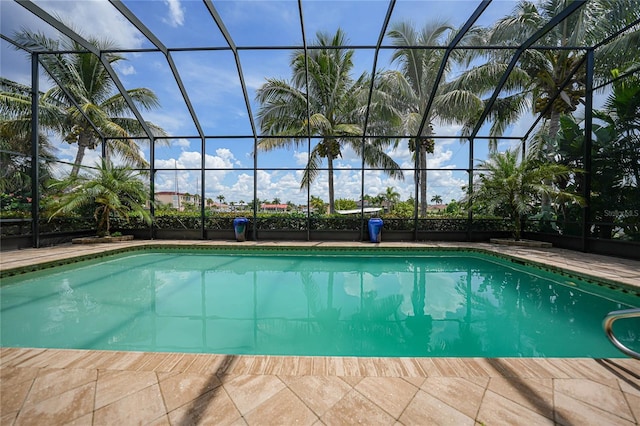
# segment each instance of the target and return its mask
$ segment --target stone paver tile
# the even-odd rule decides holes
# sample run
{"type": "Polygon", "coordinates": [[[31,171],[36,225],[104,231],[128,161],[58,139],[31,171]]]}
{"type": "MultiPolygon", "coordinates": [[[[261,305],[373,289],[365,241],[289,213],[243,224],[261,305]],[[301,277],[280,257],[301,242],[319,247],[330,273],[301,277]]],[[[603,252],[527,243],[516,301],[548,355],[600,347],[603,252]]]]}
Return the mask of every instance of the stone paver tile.
{"type": "Polygon", "coordinates": [[[121,424],[119,425],[147,424],[165,415],[166,411],[158,384],[154,384],[118,400],[110,404],[98,409],[94,413],[94,426],[121,424]]]}
{"type": "Polygon", "coordinates": [[[284,360],[284,356],[269,356],[267,362],[267,363],[264,369],[264,374],[271,375],[276,375],[280,374],[284,360]]]}
{"type": "Polygon", "coordinates": [[[164,415],[154,420],[149,423],[145,424],[145,426],[171,426],[171,423],[168,416],[164,415]]]}
{"type": "Polygon", "coordinates": [[[216,375],[210,376],[206,376],[194,373],[179,373],[160,381],[160,388],[168,411],[172,411],[177,408],[191,401],[221,385],[221,382],[216,375]]]}
{"type": "Polygon", "coordinates": [[[250,368],[249,371],[245,372],[245,374],[252,374],[256,375],[260,374],[264,374],[268,361],[268,357],[266,356],[255,356],[250,368]]]}
{"type": "Polygon", "coordinates": [[[0,394],[0,413],[7,413],[17,411],[21,408],[28,394],[34,380],[26,381],[22,381],[13,384],[5,383],[3,378],[1,379],[0,394]]]}
{"type": "Polygon", "coordinates": [[[352,390],[339,401],[319,419],[326,425],[348,425],[361,424],[373,426],[374,425],[392,425],[395,419],[372,402],[356,391],[352,390]]]}
{"type": "Polygon", "coordinates": [[[256,358],[252,356],[240,356],[236,358],[232,368],[229,371],[230,374],[236,374],[241,375],[246,374],[250,374],[251,368],[256,358]]]}
{"type": "Polygon", "coordinates": [[[440,372],[434,363],[432,358],[418,358],[417,361],[421,368],[425,373],[425,377],[441,376],[440,372]]]}
{"type": "Polygon", "coordinates": [[[169,353],[171,354],[166,354],[163,360],[155,366],[154,371],[159,372],[169,372],[173,371],[176,366],[180,365],[181,362],[185,355],[181,353],[169,353]]]}
{"type": "Polygon", "coordinates": [[[15,425],[52,425],[65,424],[91,413],[93,409],[93,405],[95,390],[95,383],[91,382],[64,392],[53,395],[46,399],[42,400],[32,400],[25,403],[16,420],[15,425]]]}
{"type": "Polygon", "coordinates": [[[27,368],[31,367],[36,368],[44,368],[49,366],[51,360],[55,355],[55,351],[49,350],[35,350],[32,352],[29,350],[24,350],[24,352],[16,354],[17,355],[10,363],[6,364],[3,361],[3,366],[10,366],[27,368]]]}
{"type": "Polygon", "coordinates": [[[361,376],[360,368],[357,357],[344,357],[343,360],[344,376],[361,376]]]}
{"type": "Polygon", "coordinates": [[[97,370],[71,369],[49,369],[45,368],[40,370],[27,397],[27,401],[33,403],[50,398],[76,388],[91,383],[94,387],[97,376],[97,370]]]}
{"type": "MultiPolygon", "coordinates": [[[[328,364],[329,362],[327,357],[320,356],[312,358],[312,375],[319,376],[324,376],[328,374],[328,364]]],[[[270,373],[273,374],[277,374],[280,372],[279,369],[277,373],[270,373]]]]}
{"type": "Polygon", "coordinates": [[[218,387],[175,410],[172,411],[168,414],[171,425],[221,425],[244,424],[240,413],[229,396],[222,387],[218,387]],[[240,419],[241,423],[237,423],[240,419]]]}
{"type": "Polygon", "coordinates": [[[634,378],[630,380],[628,379],[619,379],[618,382],[620,388],[624,393],[634,395],[640,399],[640,375],[638,378],[634,378]]]}
{"type": "Polygon", "coordinates": [[[290,356],[292,357],[285,357],[282,364],[280,372],[281,375],[298,375],[298,369],[300,357],[290,356]]]}
{"type": "Polygon", "coordinates": [[[249,425],[273,425],[275,426],[284,424],[297,425],[311,425],[318,420],[318,416],[312,411],[288,388],[284,388],[272,397],[265,401],[245,416],[244,417],[246,421],[249,425]]]}
{"type": "Polygon", "coordinates": [[[615,413],[619,416],[629,420],[633,420],[633,416],[627,404],[623,394],[620,390],[586,379],[556,379],[554,382],[554,390],[556,395],[563,394],[580,401],[611,413],[615,413]]]}
{"type": "Polygon", "coordinates": [[[640,362],[634,359],[614,359],[612,360],[606,360],[608,364],[615,366],[616,370],[625,377],[630,380],[637,379],[640,375],[640,362]]]}
{"type": "Polygon", "coordinates": [[[150,371],[126,371],[100,370],[98,374],[98,379],[96,389],[96,395],[95,408],[98,409],[114,402],[120,399],[157,383],[157,377],[155,373],[150,371]]]}
{"type": "Polygon", "coordinates": [[[383,409],[397,419],[413,398],[417,392],[419,388],[409,383],[401,378],[386,377],[382,378],[378,377],[366,377],[354,388],[360,393],[383,409]]]}
{"type": "Polygon", "coordinates": [[[488,389],[502,396],[526,407],[548,418],[553,418],[553,384],[552,379],[538,379],[530,378],[526,379],[510,378],[491,378],[488,389]]]}
{"type": "MultiPolygon", "coordinates": [[[[195,354],[182,354],[182,357],[177,361],[175,365],[170,368],[168,368],[164,371],[179,372],[186,371],[195,359],[195,354]]],[[[156,371],[160,371],[166,365],[161,364],[156,371]]]]}
{"type": "Polygon", "coordinates": [[[454,408],[444,403],[440,400],[420,390],[409,404],[398,420],[405,425],[452,425],[459,426],[474,425],[474,419],[466,415],[454,408]]]}
{"type": "Polygon", "coordinates": [[[87,353],[87,351],[73,350],[64,350],[48,350],[47,353],[49,356],[47,364],[47,368],[66,368],[75,361],[84,357],[87,353]]]}
{"type": "Polygon", "coordinates": [[[93,412],[90,413],[85,415],[65,424],[65,426],[92,426],[93,422],[93,412]]]}
{"type": "MultiPolygon", "coordinates": [[[[404,377],[413,375],[409,372],[415,372],[415,368],[410,366],[406,366],[400,359],[396,358],[379,358],[374,364],[377,372],[377,376],[384,377],[404,377]]],[[[418,368],[422,369],[418,364],[418,368]]]]}
{"type": "MultiPolygon", "coordinates": [[[[344,366],[341,357],[327,357],[327,374],[330,375],[340,376],[344,376],[345,374],[344,366]]],[[[283,370],[281,374],[287,374],[283,370]]]]}
{"type": "Polygon", "coordinates": [[[492,425],[503,425],[507,426],[518,425],[553,425],[554,421],[535,412],[509,399],[488,390],[483,398],[478,415],[476,419],[483,424],[492,425]]]}
{"type": "Polygon", "coordinates": [[[310,408],[319,416],[321,416],[351,390],[351,386],[341,379],[337,377],[327,376],[279,376],[284,383],[310,408]]]}
{"type": "Polygon", "coordinates": [[[548,359],[547,362],[554,365],[561,365],[563,370],[568,374],[569,378],[583,378],[597,381],[610,386],[617,387],[617,383],[615,383],[616,376],[609,370],[593,359],[586,359],[573,358],[569,359],[548,359]]]}
{"type": "Polygon", "coordinates": [[[374,359],[370,358],[358,358],[358,363],[360,372],[362,376],[368,376],[375,377],[379,375],[376,366],[374,359]]]}
{"type": "Polygon", "coordinates": [[[3,410],[0,410],[0,425],[3,426],[11,426],[14,424],[18,414],[18,411],[13,411],[11,412],[3,410]]]}
{"type": "Polygon", "coordinates": [[[470,418],[475,418],[477,414],[486,388],[464,378],[436,377],[429,377],[424,382],[421,387],[423,391],[440,400],[450,406],[455,408],[470,418]]]}
{"type": "MultiPolygon", "coordinates": [[[[407,372],[406,377],[412,377],[423,378],[427,376],[426,372],[422,368],[415,358],[400,358],[399,360],[402,365],[407,372]]],[[[376,365],[378,368],[379,366],[377,363],[376,365]]]]}
{"type": "Polygon", "coordinates": [[[415,386],[418,388],[420,388],[426,379],[425,377],[414,377],[408,376],[410,377],[403,377],[402,379],[415,386]]]}
{"type": "Polygon", "coordinates": [[[352,387],[355,387],[363,378],[364,377],[356,376],[341,376],[340,379],[342,380],[352,387]]]}
{"type": "Polygon", "coordinates": [[[226,391],[241,413],[245,415],[259,405],[274,395],[285,387],[284,383],[276,376],[260,375],[243,375],[235,378],[229,381],[225,381],[223,385],[226,391]]]}
{"type": "Polygon", "coordinates": [[[25,381],[32,382],[38,374],[39,370],[38,368],[24,368],[8,367],[0,368],[0,384],[2,388],[15,386],[20,383],[25,381]]]}
{"type": "Polygon", "coordinates": [[[313,371],[313,357],[305,356],[301,357],[299,357],[297,374],[300,375],[311,375],[313,371]]]}
{"type": "Polygon", "coordinates": [[[554,396],[554,403],[556,408],[555,415],[556,424],[565,426],[582,425],[631,425],[636,423],[618,416],[614,413],[600,409],[594,406],[585,403],[566,395],[560,392],[556,392],[554,396]]]}
{"type": "Polygon", "coordinates": [[[637,396],[633,394],[629,394],[625,393],[625,397],[631,410],[633,415],[634,415],[635,421],[636,423],[640,424],[640,396],[637,396]]]}
{"type": "Polygon", "coordinates": [[[220,356],[209,357],[209,361],[205,368],[205,371],[211,374],[215,374],[221,377],[230,375],[232,370],[234,369],[235,364],[241,357],[234,355],[218,355],[220,356]]]}

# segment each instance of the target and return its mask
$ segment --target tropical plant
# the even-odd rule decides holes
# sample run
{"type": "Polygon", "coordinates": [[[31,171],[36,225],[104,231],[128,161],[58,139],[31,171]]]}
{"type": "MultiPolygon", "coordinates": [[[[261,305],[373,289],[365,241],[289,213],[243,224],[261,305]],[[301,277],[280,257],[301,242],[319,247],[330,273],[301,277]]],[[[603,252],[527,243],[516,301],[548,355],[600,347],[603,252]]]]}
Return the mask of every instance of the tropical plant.
{"type": "Polygon", "coordinates": [[[88,206],[93,207],[99,236],[110,236],[110,225],[112,217],[120,217],[128,221],[129,217],[137,217],[142,219],[149,225],[152,221],[149,211],[145,206],[149,192],[140,178],[138,173],[127,166],[115,166],[108,160],[102,159],[95,169],[86,175],[82,174],[64,181],[60,181],[55,184],[56,189],[63,191],[50,215],[50,219],[58,215],[75,213],[81,208],[88,206]]]}
{"type": "MultiPolygon", "coordinates": [[[[638,185],[640,179],[640,78],[633,75],[616,81],[602,109],[593,111],[591,170],[591,221],[596,222],[592,230],[600,238],[612,238],[615,228],[624,230],[615,237],[640,240],[640,189],[638,185]]],[[[583,158],[585,133],[581,121],[570,117],[562,117],[559,134],[550,144],[556,154],[557,161],[570,166],[585,167],[583,158]]],[[[575,191],[584,192],[583,179],[575,179],[575,191]]],[[[581,212],[571,211],[564,206],[563,210],[565,218],[571,213],[575,221],[581,212]]],[[[613,70],[613,77],[619,76],[619,71],[613,70]]],[[[561,188],[568,186],[563,181],[559,182],[561,188]]]]}
{"type": "MultiPolygon", "coordinates": [[[[529,80],[524,90],[531,95],[534,113],[540,113],[546,109],[550,101],[560,87],[567,82],[560,95],[546,112],[545,117],[549,122],[547,129],[549,138],[555,138],[559,129],[561,115],[573,113],[585,95],[585,67],[580,67],[576,73],[575,68],[584,59],[585,49],[567,50],[562,47],[592,45],[615,33],[622,28],[640,19],[640,11],[635,0],[593,0],[579,9],[544,35],[539,41],[540,45],[557,47],[559,49],[527,49],[519,59],[519,68],[527,73],[529,80]]],[[[516,6],[511,14],[498,20],[489,32],[488,41],[490,45],[516,45],[523,42],[569,5],[572,0],[543,0],[537,3],[525,0],[521,0],[516,6]]],[[[637,48],[640,38],[639,26],[613,40],[605,48],[596,50],[596,80],[604,80],[609,78],[611,60],[620,57],[620,51],[624,52],[626,65],[639,59],[640,52],[637,48]]],[[[512,53],[504,50],[492,50],[491,61],[497,63],[503,63],[511,57],[512,53]]]]}
{"type": "Polygon", "coordinates": [[[325,209],[326,205],[324,201],[319,197],[311,195],[310,200],[310,207],[317,213],[321,214],[325,213],[325,209]]]}
{"type": "Polygon", "coordinates": [[[441,196],[437,194],[431,198],[431,202],[433,202],[439,205],[440,203],[441,205],[443,201],[441,196]]]}
{"type": "Polygon", "coordinates": [[[393,208],[394,204],[398,202],[400,198],[400,194],[396,191],[394,187],[387,187],[384,193],[380,194],[381,198],[383,199],[383,203],[385,203],[390,212],[393,208]]]}
{"type": "Polygon", "coordinates": [[[569,200],[582,204],[583,198],[572,192],[561,190],[556,186],[545,183],[567,177],[576,172],[565,165],[543,162],[531,155],[519,161],[516,149],[502,153],[494,152],[490,154],[489,159],[480,163],[478,169],[482,170],[475,184],[471,197],[471,201],[484,206],[487,213],[492,214],[498,212],[513,221],[513,232],[516,240],[520,240],[522,219],[527,214],[532,212],[536,208],[539,198],[544,194],[550,197],[555,197],[564,201],[569,200]]]}
{"type": "MultiPolygon", "coordinates": [[[[30,88],[15,82],[0,77],[0,191],[5,193],[20,194],[24,196],[31,196],[31,160],[32,152],[30,119],[21,126],[11,126],[12,122],[20,117],[16,110],[9,107],[12,103],[22,103],[30,105],[31,99],[30,88]]],[[[53,149],[47,135],[41,132],[38,136],[39,150],[38,164],[40,179],[41,193],[45,188],[44,183],[52,173],[53,163],[53,149]]],[[[41,97],[40,103],[43,109],[56,107],[53,105],[48,105],[41,97]]]]}
{"type": "MultiPolygon", "coordinates": [[[[330,212],[334,213],[334,162],[347,146],[363,157],[366,165],[382,169],[392,177],[402,178],[403,174],[399,166],[384,150],[393,142],[384,138],[370,138],[363,143],[363,120],[367,96],[370,86],[370,78],[365,72],[355,81],[352,76],[354,49],[338,49],[348,43],[344,32],[339,29],[333,36],[319,32],[312,49],[295,51],[290,64],[293,74],[290,81],[270,77],[257,91],[256,97],[260,105],[258,116],[261,132],[265,137],[259,140],[258,148],[267,151],[282,147],[305,146],[310,138],[319,138],[318,142],[311,150],[301,183],[301,188],[308,188],[319,175],[323,161],[327,160],[329,206],[330,212]]],[[[393,111],[386,109],[386,102],[374,102],[370,112],[370,124],[367,131],[367,135],[384,134],[387,124],[393,122],[393,111]],[[383,114],[390,114],[385,120],[383,114]]]]}
{"type": "MultiPolygon", "coordinates": [[[[142,124],[136,119],[130,117],[130,110],[123,95],[115,91],[115,85],[102,63],[100,58],[90,53],[58,53],[39,56],[47,76],[51,79],[53,87],[42,96],[44,108],[41,112],[40,123],[44,128],[59,133],[65,142],[77,145],[78,149],[70,176],[77,176],[87,149],[95,149],[102,141],[103,136],[108,142],[107,153],[116,153],[131,165],[138,167],[146,167],[147,163],[140,151],[135,138],[146,136],[142,124]],[[73,102],[77,102],[82,112],[77,109],[73,102]],[[73,101],[68,98],[67,92],[73,97],[73,101]],[[57,85],[58,81],[65,89],[57,85]],[[115,136],[119,139],[108,139],[115,136]]],[[[85,50],[74,41],[62,41],[51,39],[40,33],[25,30],[14,35],[14,39],[21,45],[33,50],[77,52],[85,50]]],[[[7,97],[4,93],[0,95],[0,104],[14,115],[15,119],[2,124],[23,135],[30,121],[31,107],[30,97],[26,98],[7,97]]],[[[159,106],[156,95],[146,87],[127,90],[128,95],[138,107],[149,109],[159,106]]],[[[101,56],[111,65],[126,59],[123,56],[109,52],[117,48],[111,41],[88,38],[89,42],[101,51],[108,51],[101,56]]],[[[145,123],[157,137],[166,133],[151,122],[145,123]]]]}
{"type": "Polygon", "coordinates": [[[357,202],[351,199],[346,199],[340,198],[335,200],[335,206],[337,210],[352,210],[357,208],[357,202]]]}
{"type": "MultiPolygon", "coordinates": [[[[454,49],[445,65],[443,77],[439,83],[435,80],[447,49],[432,49],[433,45],[447,47],[458,32],[448,22],[434,21],[428,22],[419,32],[409,22],[400,22],[393,25],[388,33],[393,45],[397,46],[391,60],[400,65],[400,71],[389,71],[382,74],[383,86],[395,93],[395,109],[401,113],[403,134],[409,137],[409,150],[417,157],[418,173],[416,177],[420,190],[419,203],[421,216],[425,217],[427,209],[427,154],[432,154],[435,149],[433,126],[438,122],[445,124],[459,123],[463,125],[463,133],[469,133],[487,101],[480,96],[488,94],[489,89],[495,86],[505,68],[487,65],[475,67],[455,79],[450,79],[450,73],[455,64],[468,66],[472,50],[454,49]],[[424,118],[422,133],[418,135],[420,125],[424,118]],[[430,102],[431,110],[425,111],[430,102]],[[437,90],[432,89],[438,83],[437,90]],[[431,48],[418,49],[422,46],[431,48]]],[[[499,135],[514,118],[515,112],[523,108],[522,96],[515,95],[499,100],[491,116],[493,123],[490,134],[499,135]]],[[[458,46],[484,44],[483,33],[479,28],[473,28],[459,41],[458,46]]],[[[507,81],[509,89],[517,87],[523,76],[516,70],[507,81]]]]}

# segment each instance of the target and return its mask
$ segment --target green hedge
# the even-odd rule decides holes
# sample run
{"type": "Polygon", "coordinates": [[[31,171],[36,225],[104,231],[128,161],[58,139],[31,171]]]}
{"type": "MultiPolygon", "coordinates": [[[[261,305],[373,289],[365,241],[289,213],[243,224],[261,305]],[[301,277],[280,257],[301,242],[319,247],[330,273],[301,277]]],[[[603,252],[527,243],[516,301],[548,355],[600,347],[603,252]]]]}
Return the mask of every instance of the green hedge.
{"type": "MultiPolygon", "coordinates": [[[[306,231],[308,226],[310,230],[332,231],[333,230],[358,231],[363,224],[366,230],[369,217],[364,217],[364,224],[360,215],[347,216],[341,215],[312,215],[308,217],[303,213],[260,213],[254,218],[251,212],[226,212],[206,215],[205,220],[205,230],[233,230],[233,221],[238,217],[248,217],[250,229],[256,227],[261,230],[306,231]]],[[[157,230],[200,230],[202,222],[199,212],[160,211],[155,215],[154,224],[157,230]]],[[[40,220],[40,229],[42,233],[64,232],[95,229],[95,221],[93,217],[56,217],[50,220],[44,219],[40,220]]],[[[434,218],[418,219],[418,231],[467,232],[468,218],[455,218],[439,217],[434,218]]],[[[498,218],[474,218],[472,231],[510,231],[512,226],[510,221],[498,218]]],[[[3,236],[16,235],[27,235],[31,233],[30,220],[15,220],[3,221],[1,229],[3,236]]],[[[129,221],[119,218],[112,218],[111,227],[113,231],[145,230],[150,227],[140,218],[131,217],[129,221]]],[[[398,231],[414,231],[414,219],[382,216],[385,230],[398,231]]]]}

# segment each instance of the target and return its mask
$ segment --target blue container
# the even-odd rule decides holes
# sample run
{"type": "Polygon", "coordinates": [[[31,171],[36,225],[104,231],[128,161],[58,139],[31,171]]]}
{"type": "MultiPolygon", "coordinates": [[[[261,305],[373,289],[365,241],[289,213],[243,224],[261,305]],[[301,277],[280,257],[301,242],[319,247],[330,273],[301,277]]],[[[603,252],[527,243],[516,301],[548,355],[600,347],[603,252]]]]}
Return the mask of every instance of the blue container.
{"type": "Polygon", "coordinates": [[[376,243],[381,243],[381,233],[383,225],[383,220],[379,218],[373,218],[368,220],[368,229],[369,233],[370,241],[376,243]]]}
{"type": "Polygon", "coordinates": [[[250,221],[246,218],[244,217],[240,217],[235,219],[234,220],[233,225],[234,227],[235,237],[237,241],[241,242],[246,240],[246,233],[247,223],[250,221]]]}

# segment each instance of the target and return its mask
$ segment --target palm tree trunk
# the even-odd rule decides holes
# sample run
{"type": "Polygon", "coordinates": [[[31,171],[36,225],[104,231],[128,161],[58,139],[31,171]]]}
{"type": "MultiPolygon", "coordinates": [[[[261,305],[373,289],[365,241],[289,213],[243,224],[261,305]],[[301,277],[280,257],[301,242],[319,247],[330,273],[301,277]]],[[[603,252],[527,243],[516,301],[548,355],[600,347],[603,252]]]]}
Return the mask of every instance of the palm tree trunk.
{"type": "Polygon", "coordinates": [[[327,155],[328,165],[328,180],[329,202],[329,213],[331,214],[335,213],[334,198],[334,176],[333,159],[331,155],[327,155]]]}
{"type": "Polygon", "coordinates": [[[81,165],[85,154],[85,151],[86,147],[82,144],[78,143],[78,147],[76,156],[71,172],[70,177],[73,178],[77,177],[81,165]]]}
{"type": "Polygon", "coordinates": [[[518,213],[515,214],[514,223],[514,228],[515,226],[514,233],[514,239],[519,242],[521,235],[521,215],[518,213]]]}
{"type": "Polygon", "coordinates": [[[87,130],[84,130],[79,133],[77,140],[78,149],[70,177],[75,178],[78,174],[87,148],[95,149],[96,145],[96,141],[91,132],[87,130]]]}

